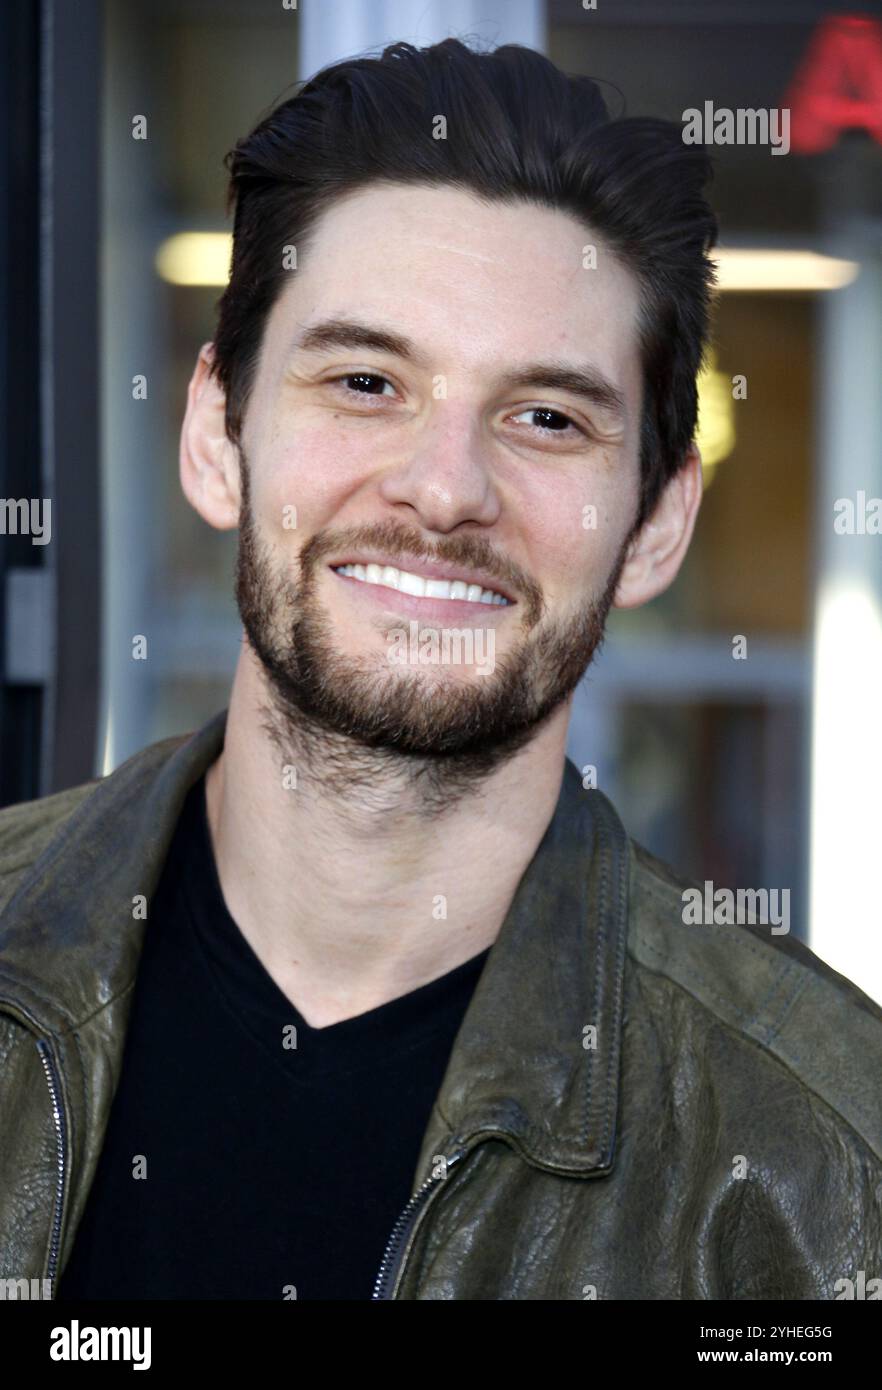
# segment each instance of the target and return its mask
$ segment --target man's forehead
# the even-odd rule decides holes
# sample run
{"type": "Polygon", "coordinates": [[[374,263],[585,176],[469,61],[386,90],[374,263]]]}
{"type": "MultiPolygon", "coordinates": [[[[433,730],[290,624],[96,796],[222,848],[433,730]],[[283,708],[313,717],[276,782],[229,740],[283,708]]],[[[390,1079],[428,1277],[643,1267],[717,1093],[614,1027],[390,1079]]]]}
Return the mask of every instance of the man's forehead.
{"type": "Polygon", "coordinates": [[[307,261],[324,262],[328,256],[338,257],[355,272],[364,254],[383,254],[392,242],[400,254],[424,252],[430,257],[459,258],[504,274],[527,264],[537,277],[578,278],[590,271],[595,281],[613,286],[620,294],[636,287],[632,275],[600,232],[572,211],[521,198],[490,199],[466,188],[418,183],[414,185],[380,181],[336,197],[317,218],[310,233],[307,261]]]}
{"type": "Polygon", "coordinates": [[[639,293],[636,278],[600,237],[571,214],[525,202],[488,202],[462,189],[376,184],[337,200],[315,224],[297,271],[276,306],[275,350],[287,361],[319,326],[343,319],[385,327],[411,345],[413,360],[434,366],[455,344],[457,357],[492,375],[503,366],[514,371],[540,360],[602,358],[626,392],[636,358],[639,293]]]}

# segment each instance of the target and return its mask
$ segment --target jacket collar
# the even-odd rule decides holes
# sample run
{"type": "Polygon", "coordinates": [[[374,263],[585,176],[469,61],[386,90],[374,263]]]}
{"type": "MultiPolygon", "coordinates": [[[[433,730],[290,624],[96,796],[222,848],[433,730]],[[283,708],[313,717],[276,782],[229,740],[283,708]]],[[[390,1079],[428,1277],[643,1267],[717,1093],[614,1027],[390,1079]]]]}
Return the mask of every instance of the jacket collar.
{"type": "MultiPolygon", "coordinates": [[[[628,839],[614,810],[601,791],[584,792],[577,768],[566,760],[555,814],[517,889],[458,1033],[435,1108],[461,1140],[483,1131],[507,1135],[530,1162],[577,1176],[607,1170],[613,1163],[619,1079],[627,915],[628,839]]],[[[57,1043],[130,989],[136,973],[145,923],[133,917],[133,896],[152,897],[187,793],[222,750],[227,711],[223,709],[194,734],[153,743],[96,783],[61,826],[23,879],[0,920],[0,998],[57,1043]]],[[[101,1043],[117,1054],[100,1060],[119,1076],[124,1038],[118,1028],[101,1043]]]]}
{"type": "Polygon", "coordinates": [[[618,1100],[628,908],[629,840],[614,809],[600,790],[584,791],[577,767],[566,759],[556,809],[538,849],[522,877],[465,1016],[436,1106],[462,1141],[480,1130],[497,1130],[511,1137],[525,1157],[540,1166],[574,1175],[587,1175],[612,1168],[618,1100]]]}

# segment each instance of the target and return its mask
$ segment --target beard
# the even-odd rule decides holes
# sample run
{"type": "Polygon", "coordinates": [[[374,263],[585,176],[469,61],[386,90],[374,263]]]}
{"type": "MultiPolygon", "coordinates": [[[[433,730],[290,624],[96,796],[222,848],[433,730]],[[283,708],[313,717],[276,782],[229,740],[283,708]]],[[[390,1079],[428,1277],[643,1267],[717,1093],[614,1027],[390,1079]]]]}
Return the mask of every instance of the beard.
{"type": "MultiPolygon", "coordinates": [[[[599,649],[633,531],[623,543],[602,594],[573,614],[556,620],[547,618],[542,591],[525,572],[500,558],[483,537],[444,537],[431,547],[419,533],[396,520],[315,535],[299,552],[297,581],[278,563],[257,531],[250,503],[247,462],[242,454],[240,472],[242,493],[235,589],[237,605],[248,643],[259,661],[267,699],[260,709],[262,727],[287,763],[305,768],[328,790],[351,794],[355,786],[380,807],[382,782],[410,782],[425,809],[440,812],[525,746],[574,689],[599,649]],[[331,557],[362,548],[397,557],[443,561],[452,569],[473,567],[499,579],[517,596],[522,632],[488,674],[465,680],[453,678],[449,668],[404,671],[391,665],[384,654],[357,655],[341,649],[328,614],[317,595],[317,582],[331,557]]],[[[387,627],[401,629],[402,619],[390,619],[387,627]]]]}

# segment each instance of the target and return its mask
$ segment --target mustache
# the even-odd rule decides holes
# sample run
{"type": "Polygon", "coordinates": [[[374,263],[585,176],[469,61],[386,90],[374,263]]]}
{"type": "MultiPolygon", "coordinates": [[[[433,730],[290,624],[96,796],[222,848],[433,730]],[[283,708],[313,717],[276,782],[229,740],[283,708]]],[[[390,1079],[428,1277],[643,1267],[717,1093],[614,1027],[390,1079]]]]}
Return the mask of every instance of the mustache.
{"type": "Polygon", "coordinates": [[[466,535],[443,537],[431,543],[416,529],[391,518],[384,521],[357,527],[321,532],[310,539],[301,550],[299,560],[303,584],[308,586],[323,560],[344,550],[361,548],[378,550],[390,556],[436,562],[484,571],[524,600],[526,625],[533,626],[544,613],[545,603],[541,587],[519,566],[496,551],[485,538],[466,535]]]}

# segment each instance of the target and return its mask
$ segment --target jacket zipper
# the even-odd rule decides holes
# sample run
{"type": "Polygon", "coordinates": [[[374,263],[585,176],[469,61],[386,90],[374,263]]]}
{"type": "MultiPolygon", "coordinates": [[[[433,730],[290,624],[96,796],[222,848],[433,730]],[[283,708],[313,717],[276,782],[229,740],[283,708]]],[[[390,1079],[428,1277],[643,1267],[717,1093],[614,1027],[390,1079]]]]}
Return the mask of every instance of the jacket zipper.
{"type": "Polygon", "coordinates": [[[412,1231],[418,1217],[437,1188],[445,1181],[450,1169],[461,1161],[468,1149],[464,1146],[446,1158],[444,1176],[430,1176],[411,1197],[395,1223],[382,1260],[373,1291],[372,1300],[391,1299],[394,1286],[401,1269],[406,1242],[412,1231]]]}
{"type": "Polygon", "coordinates": [[[42,1039],[38,1039],[37,1044],[50,1092],[56,1136],[56,1146],[58,1171],[47,1274],[52,1292],[50,1297],[55,1298],[54,1284],[60,1243],[66,1162],[65,1143],[65,1120],[61,1089],[55,1064],[48,1044],[42,1039]]]}
{"type": "MultiPolygon", "coordinates": [[[[516,1136],[501,1130],[485,1130],[469,1136],[447,1159],[444,1176],[429,1178],[410,1199],[397,1220],[386,1248],[372,1295],[372,1300],[392,1299],[394,1287],[399,1280],[407,1241],[419,1216],[445,1179],[450,1169],[487,1139],[496,1138],[508,1144],[528,1162],[539,1169],[559,1176],[568,1171],[535,1160],[526,1153],[516,1136]]],[[[584,1176],[604,1176],[606,1171],[598,1169],[584,1176]]]]}

